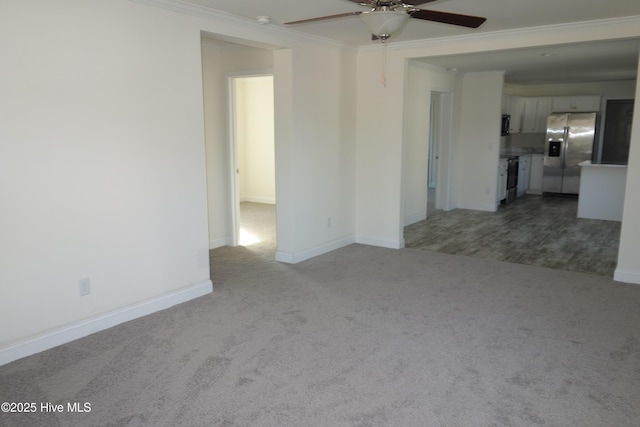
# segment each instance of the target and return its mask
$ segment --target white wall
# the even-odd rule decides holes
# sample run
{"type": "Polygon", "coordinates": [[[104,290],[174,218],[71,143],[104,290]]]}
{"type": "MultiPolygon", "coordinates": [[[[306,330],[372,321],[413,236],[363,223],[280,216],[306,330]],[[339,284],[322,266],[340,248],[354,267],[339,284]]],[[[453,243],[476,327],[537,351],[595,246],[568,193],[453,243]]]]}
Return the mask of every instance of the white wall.
{"type": "Polygon", "coordinates": [[[237,139],[239,163],[239,195],[240,201],[276,204],[275,179],[274,116],[273,91],[273,76],[257,76],[236,79],[236,104],[237,110],[236,119],[237,139]]]}
{"type": "Polygon", "coordinates": [[[536,96],[560,96],[583,95],[600,95],[607,99],[631,99],[635,97],[635,92],[636,80],[628,80],[626,81],[596,82],[584,82],[568,84],[549,84],[523,85],[505,84],[505,93],[513,95],[538,97],[536,96]]]}
{"type": "Polygon", "coordinates": [[[501,104],[503,80],[503,71],[495,72],[467,73],[462,78],[460,130],[460,139],[454,156],[455,166],[454,192],[457,207],[465,209],[472,209],[488,211],[495,211],[496,207],[497,175],[500,146],[500,130],[501,104]]]}
{"type": "Polygon", "coordinates": [[[200,287],[202,292],[211,291],[208,256],[204,156],[200,31],[188,18],[124,1],[38,1],[4,0],[0,20],[0,44],[1,70],[0,182],[1,206],[0,239],[0,351],[65,327],[76,327],[81,334],[105,326],[103,315],[126,310],[133,305],[200,287]],[[89,275],[92,294],[79,297],[78,279],[89,275]]]}
{"type": "Polygon", "coordinates": [[[293,53],[277,51],[276,60],[286,65],[285,57],[291,57],[291,67],[286,69],[284,65],[274,70],[276,109],[276,171],[278,247],[276,259],[286,262],[296,262],[354,242],[354,181],[355,147],[355,53],[322,45],[308,45],[293,53]],[[280,106],[279,95],[283,98],[290,97],[292,101],[288,107],[280,106]],[[281,233],[286,222],[293,228],[281,233]],[[282,194],[288,194],[292,199],[284,200],[282,194]],[[286,79],[287,74],[291,76],[289,86],[286,79]]]}
{"type": "Polygon", "coordinates": [[[640,85],[636,85],[636,89],[633,122],[627,173],[627,184],[625,194],[617,269],[614,276],[616,280],[633,283],[640,284],[640,264],[639,260],[640,248],[640,192],[639,188],[640,176],[640,85]]]}
{"type": "Polygon", "coordinates": [[[357,242],[392,248],[399,248],[404,246],[402,235],[403,222],[402,189],[402,163],[404,95],[404,60],[396,56],[397,52],[390,49],[387,54],[386,87],[381,83],[380,72],[382,61],[382,51],[363,51],[358,55],[357,106],[356,186],[356,226],[357,242]]]}
{"type": "Polygon", "coordinates": [[[281,47],[271,54],[275,79],[276,141],[276,179],[282,204],[278,206],[279,257],[292,263],[354,241],[354,111],[355,55],[331,44],[291,36],[253,22],[189,10],[185,14],[126,0],[99,1],[93,0],[4,0],[0,26],[1,79],[0,192],[3,196],[0,229],[0,309],[2,324],[12,326],[0,329],[0,363],[47,348],[211,290],[208,234],[203,103],[203,62],[218,71],[225,65],[201,54],[201,32],[221,34],[228,38],[281,47]],[[90,275],[92,294],[79,298],[78,279],[90,275]]]}

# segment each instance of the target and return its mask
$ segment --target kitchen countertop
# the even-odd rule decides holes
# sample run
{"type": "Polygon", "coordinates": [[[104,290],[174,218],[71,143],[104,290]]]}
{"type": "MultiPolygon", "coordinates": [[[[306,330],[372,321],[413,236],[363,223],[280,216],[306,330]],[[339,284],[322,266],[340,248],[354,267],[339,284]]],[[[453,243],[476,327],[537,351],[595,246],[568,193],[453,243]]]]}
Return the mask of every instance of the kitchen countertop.
{"type": "Polygon", "coordinates": [[[597,163],[593,163],[590,161],[586,161],[579,163],[578,166],[585,167],[585,166],[589,167],[620,168],[627,168],[627,165],[619,164],[609,164],[597,163]]]}
{"type": "Polygon", "coordinates": [[[627,165],[603,164],[592,164],[590,160],[579,163],[581,167],[577,217],[582,218],[621,221],[623,212],[627,173],[627,165]]]}
{"type": "Polygon", "coordinates": [[[513,152],[504,152],[500,154],[500,158],[507,158],[518,157],[526,155],[543,155],[543,153],[531,152],[524,153],[522,152],[517,153],[513,152]]]}
{"type": "Polygon", "coordinates": [[[515,149],[505,150],[500,152],[500,157],[516,157],[526,155],[533,155],[535,154],[544,155],[544,152],[542,151],[531,149],[524,148],[522,149],[515,149]]]}

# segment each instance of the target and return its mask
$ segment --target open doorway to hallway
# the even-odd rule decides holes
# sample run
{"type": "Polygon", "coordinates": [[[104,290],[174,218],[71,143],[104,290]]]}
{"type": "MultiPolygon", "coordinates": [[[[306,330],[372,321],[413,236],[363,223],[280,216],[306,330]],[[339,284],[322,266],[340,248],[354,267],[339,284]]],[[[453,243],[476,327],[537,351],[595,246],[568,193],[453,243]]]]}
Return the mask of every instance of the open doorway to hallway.
{"type": "Polygon", "coordinates": [[[232,186],[234,205],[233,213],[238,245],[245,246],[259,245],[266,249],[272,247],[275,253],[275,206],[276,202],[275,181],[275,169],[273,75],[248,75],[230,77],[230,86],[231,92],[230,103],[232,122],[233,166],[235,170],[232,186]]]}
{"type": "MultiPolygon", "coordinates": [[[[210,249],[226,246],[236,246],[240,244],[241,225],[245,229],[242,243],[251,242],[248,229],[255,237],[261,234],[255,228],[256,223],[273,231],[267,234],[273,236],[269,241],[275,246],[275,213],[269,215],[270,221],[257,221],[251,227],[244,227],[242,223],[256,218],[257,213],[242,215],[243,207],[253,203],[264,205],[275,212],[275,134],[274,48],[269,46],[261,47],[247,45],[241,40],[232,40],[212,34],[202,33],[202,40],[204,113],[209,244],[210,249]]],[[[247,248],[256,248],[255,244],[247,248]]]]}
{"type": "Polygon", "coordinates": [[[428,145],[427,203],[427,219],[436,209],[436,197],[438,170],[438,162],[439,158],[438,153],[440,118],[440,94],[436,92],[432,92],[431,97],[429,137],[428,145]]]}
{"type": "Polygon", "coordinates": [[[427,216],[437,210],[450,210],[451,208],[450,166],[453,116],[453,96],[451,92],[431,91],[430,106],[427,178],[427,216]]]}

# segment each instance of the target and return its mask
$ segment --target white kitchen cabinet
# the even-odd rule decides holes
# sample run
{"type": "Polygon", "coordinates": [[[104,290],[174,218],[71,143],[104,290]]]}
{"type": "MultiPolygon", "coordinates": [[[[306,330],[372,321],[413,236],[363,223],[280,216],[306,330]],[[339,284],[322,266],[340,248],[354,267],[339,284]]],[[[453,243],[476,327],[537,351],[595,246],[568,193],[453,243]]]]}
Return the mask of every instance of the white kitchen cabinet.
{"type": "Polygon", "coordinates": [[[533,132],[533,128],[535,127],[536,116],[537,104],[537,98],[524,98],[524,104],[522,118],[522,132],[524,133],[533,132]]]}
{"type": "Polygon", "coordinates": [[[508,167],[508,161],[506,158],[502,158],[499,160],[498,175],[497,179],[496,202],[497,206],[503,200],[507,198],[507,189],[508,167]]]}
{"type": "Polygon", "coordinates": [[[547,119],[548,115],[552,112],[552,98],[548,97],[538,98],[536,112],[536,120],[534,128],[534,133],[546,133],[547,127],[547,119]]]}
{"type": "Polygon", "coordinates": [[[530,171],[531,155],[521,155],[518,159],[518,170],[517,193],[516,192],[517,197],[522,197],[529,188],[530,175],[530,171]]]}
{"type": "Polygon", "coordinates": [[[544,168],[544,154],[532,154],[531,157],[530,169],[529,186],[525,193],[529,194],[543,194],[542,187],[544,168]]]}
{"type": "Polygon", "coordinates": [[[601,97],[596,95],[587,95],[585,96],[571,96],[553,97],[552,104],[552,112],[596,112],[600,111],[601,101],[601,97]]]}
{"type": "Polygon", "coordinates": [[[528,97],[524,99],[524,105],[522,117],[522,133],[546,133],[546,123],[547,117],[551,111],[552,98],[546,97],[528,97]]]}
{"type": "Polygon", "coordinates": [[[519,133],[521,125],[522,119],[522,113],[524,106],[524,97],[504,94],[502,96],[502,114],[507,114],[511,116],[511,120],[509,124],[509,133],[519,133]]]}
{"type": "Polygon", "coordinates": [[[511,96],[509,104],[509,112],[506,114],[510,114],[510,133],[518,133],[522,132],[522,122],[524,110],[525,102],[525,98],[517,96],[511,96]]]}
{"type": "Polygon", "coordinates": [[[554,112],[595,112],[600,111],[601,101],[601,97],[596,95],[574,96],[544,97],[526,97],[503,94],[502,103],[502,113],[511,115],[510,128],[510,133],[545,133],[547,116],[554,112]]]}

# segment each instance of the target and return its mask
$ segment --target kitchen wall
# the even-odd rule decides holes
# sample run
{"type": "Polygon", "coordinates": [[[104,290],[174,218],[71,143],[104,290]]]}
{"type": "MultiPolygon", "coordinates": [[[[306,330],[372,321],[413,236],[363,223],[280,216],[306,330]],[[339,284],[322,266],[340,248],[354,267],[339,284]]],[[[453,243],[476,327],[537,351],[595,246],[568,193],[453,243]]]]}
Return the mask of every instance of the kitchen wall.
{"type": "Polygon", "coordinates": [[[596,82],[588,82],[553,84],[517,85],[505,83],[504,92],[511,95],[526,96],[560,96],[583,95],[599,95],[606,99],[635,99],[636,80],[630,80],[628,81],[596,82]]]}
{"type": "Polygon", "coordinates": [[[501,138],[501,152],[507,152],[511,153],[515,152],[520,153],[543,153],[545,148],[545,133],[514,133],[501,138]]]}
{"type": "Polygon", "coordinates": [[[500,148],[499,133],[499,126],[501,115],[502,92],[503,84],[503,71],[495,72],[466,73],[463,78],[463,84],[461,94],[462,101],[460,141],[457,145],[457,151],[454,155],[456,173],[454,183],[456,205],[461,208],[491,211],[496,211],[497,183],[496,178],[497,174],[500,148]]]}

